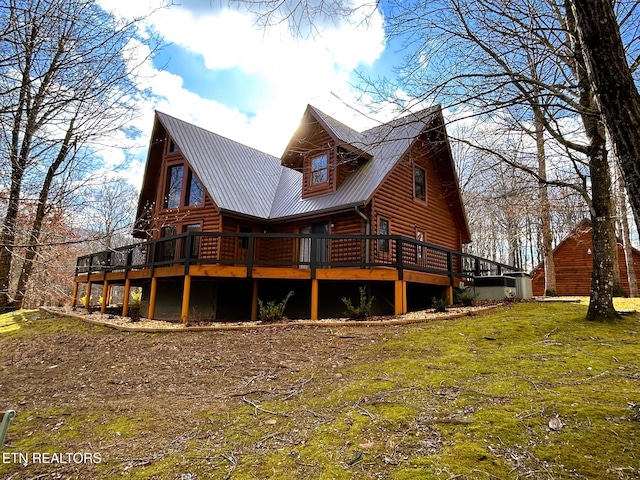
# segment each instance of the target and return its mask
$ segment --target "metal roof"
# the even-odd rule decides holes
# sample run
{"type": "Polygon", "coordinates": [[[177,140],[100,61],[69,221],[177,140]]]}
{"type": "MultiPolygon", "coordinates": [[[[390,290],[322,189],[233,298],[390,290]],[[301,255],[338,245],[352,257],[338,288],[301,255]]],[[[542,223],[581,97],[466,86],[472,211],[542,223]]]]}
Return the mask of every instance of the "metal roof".
{"type": "Polygon", "coordinates": [[[221,209],[267,220],[280,219],[365,204],[398,161],[439,111],[439,106],[406,116],[363,132],[357,132],[313,107],[309,107],[306,113],[321,121],[340,141],[350,144],[370,155],[371,159],[351,174],[335,192],[309,198],[302,199],[302,174],[298,171],[282,166],[280,159],[157,111],[158,118],[180,149],[214,201],[221,209]]]}
{"type": "Polygon", "coordinates": [[[283,168],[278,158],[239,143],[163,113],[157,112],[158,118],[184,155],[203,184],[208,193],[220,209],[266,219],[269,215],[283,168]]]}

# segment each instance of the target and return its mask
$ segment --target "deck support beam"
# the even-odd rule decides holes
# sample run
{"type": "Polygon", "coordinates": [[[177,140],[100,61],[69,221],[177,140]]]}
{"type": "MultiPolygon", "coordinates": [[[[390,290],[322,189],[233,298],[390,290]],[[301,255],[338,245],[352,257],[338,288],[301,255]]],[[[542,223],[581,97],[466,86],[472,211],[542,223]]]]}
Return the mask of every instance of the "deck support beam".
{"type": "Polygon", "coordinates": [[[103,283],[102,296],[101,294],[100,310],[103,315],[106,311],[106,308],[108,303],[108,299],[110,291],[109,285],[109,281],[105,279],[103,283]]]}
{"type": "Polygon", "coordinates": [[[319,291],[318,284],[318,278],[312,278],[311,283],[311,305],[310,320],[318,320],[319,291]]]}
{"type": "Polygon", "coordinates": [[[128,310],[129,306],[130,294],[131,282],[129,278],[128,277],[125,281],[124,291],[123,296],[123,303],[122,316],[124,317],[128,316],[128,310]]]}
{"type": "Polygon", "coordinates": [[[149,319],[154,319],[155,315],[155,311],[157,296],[157,277],[152,277],[151,280],[150,295],[149,306],[147,315],[149,319]]]}
{"type": "Polygon", "coordinates": [[[181,320],[183,324],[187,324],[188,320],[189,304],[190,300],[191,280],[191,275],[184,275],[184,282],[182,303],[181,320]]]}
{"type": "Polygon", "coordinates": [[[453,287],[452,286],[448,286],[446,290],[446,296],[448,305],[453,305],[454,299],[453,291],[453,287]]]}
{"type": "Polygon", "coordinates": [[[77,303],[78,292],[79,288],[79,283],[74,281],[72,297],[72,307],[75,307],[77,303]]]}
{"type": "Polygon", "coordinates": [[[395,302],[394,314],[399,315],[407,313],[407,295],[406,280],[395,280],[395,302]]]}
{"type": "Polygon", "coordinates": [[[90,309],[91,303],[91,298],[92,282],[88,280],[86,289],[85,304],[84,306],[87,311],[91,310],[90,309]]]}
{"type": "Polygon", "coordinates": [[[251,316],[251,320],[254,321],[258,320],[259,308],[259,301],[258,303],[259,295],[259,287],[258,280],[254,279],[253,281],[252,300],[251,316]]]}

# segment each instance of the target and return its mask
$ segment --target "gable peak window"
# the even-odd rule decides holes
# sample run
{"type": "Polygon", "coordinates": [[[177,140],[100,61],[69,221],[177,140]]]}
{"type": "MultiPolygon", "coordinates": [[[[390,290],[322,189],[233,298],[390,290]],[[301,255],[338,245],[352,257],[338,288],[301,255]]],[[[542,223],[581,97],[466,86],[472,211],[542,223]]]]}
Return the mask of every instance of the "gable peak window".
{"type": "Polygon", "coordinates": [[[173,165],[168,167],[165,202],[165,208],[170,209],[179,207],[182,193],[183,173],[184,167],[181,163],[180,165],[173,165]]]}
{"type": "Polygon", "coordinates": [[[426,171],[422,167],[416,166],[414,168],[414,197],[419,200],[426,201],[426,171]]]}
{"type": "Polygon", "coordinates": [[[187,189],[185,197],[187,206],[197,206],[203,204],[204,190],[202,183],[198,179],[189,169],[187,179],[187,189]]]}
{"type": "Polygon", "coordinates": [[[316,184],[323,183],[328,181],[328,155],[327,153],[312,158],[311,163],[311,183],[316,184]]]}
{"type": "Polygon", "coordinates": [[[171,153],[179,153],[180,151],[180,150],[177,144],[171,139],[169,142],[168,152],[171,153]]]}
{"type": "Polygon", "coordinates": [[[171,209],[178,208],[182,206],[200,206],[204,204],[204,186],[192,171],[186,164],[180,163],[167,166],[165,190],[164,205],[164,209],[171,209]]]}

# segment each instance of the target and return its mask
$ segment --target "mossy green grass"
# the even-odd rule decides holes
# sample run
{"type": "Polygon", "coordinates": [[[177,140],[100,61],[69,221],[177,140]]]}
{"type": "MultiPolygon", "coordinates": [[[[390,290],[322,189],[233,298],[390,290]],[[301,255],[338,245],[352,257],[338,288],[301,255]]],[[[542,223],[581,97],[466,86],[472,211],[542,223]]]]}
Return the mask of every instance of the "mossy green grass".
{"type": "MultiPolygon", "coordinates": [[[[640,404],[640,317],[633,314],[608,322],[586,322],[584,303],[522,303],[499,308],[487,314],[399,327],[384,327],[387,341],[361,347],[342,366],[332,361],[298,371],[300,390],[260,401],[249,395],[233,408],[212,408],[201,413],[195,429],[179,433],[156,419],[161,406],[139,403],[127,412],[127,421],[119,410],[100,405],[75,415],[73,421],[57,420],[63,411],[22,412],[16,423],[15,449],[76,448],[80,445],[116,445],[119,438],[140,440],[164,432],[163,448],[149,455],[129,455],[141,461],[130,463],[108,460],[94,469],[95,478],[165,479],[191,474],[190,478],[233,479],[269,478],[274,479],[312,478],[341,479],[579,479],[626,480],[640,477],[640,422],[630,407],[640,404]],[[57,425],[54,436],[42,425],[57,425]]],[[[48,333],[53,327],[45,323],[34,322],[14,334],[37,334],[38,324],[48,333]]],[[[626,299],[617,308],[640,309],[638,300],[626,299]]],[[[0,465],[0,475],[8,473],[10,466],[0,465]]]]}

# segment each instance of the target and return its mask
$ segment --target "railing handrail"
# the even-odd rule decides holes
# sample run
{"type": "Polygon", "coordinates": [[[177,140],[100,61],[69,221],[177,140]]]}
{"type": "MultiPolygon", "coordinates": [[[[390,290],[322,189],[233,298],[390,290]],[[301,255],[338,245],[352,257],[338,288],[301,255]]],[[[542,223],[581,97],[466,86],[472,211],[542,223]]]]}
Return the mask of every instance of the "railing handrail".
{"type": "MultiPolygon", "coordinates": [[[[114,271],[119,270],[128,271],[143,268],[155,268],[168,265],[184,264],[186,275],[191,264],[202,264],[213,263],[246,265],[250,277],[253,265],[286,265],[310,268],[313,279],[317,268],[336,266],[361,266],[365,268],[381,266],[391,266],[397,268],[400,279],[405,269],[436,273],[449,276],[453,285],[454,277],[472,277],[484,273],[480,264],[488,264],[490,269],[496,268],[499,275],[504,271],[516,272],[521,271],[515,267],[432,243],[401,235],[297,233],[235,232],[186,232],[176,235],[143,241],[78,257],[76,264],[76,274],[114,271]],[[271,239],[287,239],[291,240],[308,239],[310,243],[308,248],[309,260],[299,258],[286,261],[270,259],[255,260],[256,240],[264,238],[271,239]],[[248,252],[243,258],[222,258],[221,252],[217,251],[215,258],[205,258],[193,257],[192,247],[196,238],[216,238],[221,240],[225,238],[247,239],[247,246],[242,248],[248,252]],[[357,261],[330,261],[326,252],[324,258],[318,258],[318,240],[332,241],[357,240],[373,243],[373,250],[366,248],[370,258],[363,258],[363,252],[357,261]],[[422,265],[418,262],[427,252],[445,254],[440,260],[446,267],[422,265]],[[173,241],[173,256],[167,259],[157,258],[159,245],[170,245],[173,241]],[[136,249],[145,256],[145,262],[135,264],[132,257],[136,249]],[[114,263],[112,259],[120,253],[126,253],[126,263],[114,263]],[[474,266],[473,275],[464,269],[465,260],[472,262],[474,266]],[[95,258],[105,259],[104,264],[94,265],[95,258]],[[380,250],[381,241],[388,242],[385,251],[380,250]],[[185,240],[180,246],[182,254],[176,249],[177,241],[185,240]],[[405,245],[410,245],[411,252],[404,252],[405,245]],[[407,261],[407,254],[411,254],[413,261],[407,261]],[[454,264],[453,258],[459,258],[459,264],[454,264]]],[[[214,248],[221,250],[221,243],[214,248]]],[[[439,260],[431,258],[435,263],[439,260]]]]}

